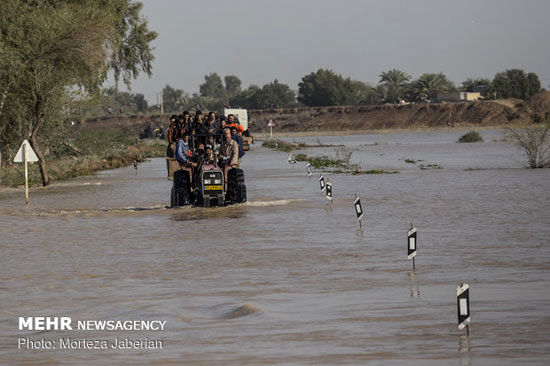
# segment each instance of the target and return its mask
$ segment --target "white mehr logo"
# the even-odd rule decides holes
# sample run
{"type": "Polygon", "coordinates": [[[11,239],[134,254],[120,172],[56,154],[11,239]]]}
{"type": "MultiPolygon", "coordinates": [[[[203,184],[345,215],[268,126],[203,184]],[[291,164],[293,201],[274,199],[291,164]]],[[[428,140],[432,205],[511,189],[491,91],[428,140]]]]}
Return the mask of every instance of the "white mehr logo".
{"type": "Polygon", "coordinates": [[[70,317],[19,317],[19,330],[72,330],[70,317]]]}

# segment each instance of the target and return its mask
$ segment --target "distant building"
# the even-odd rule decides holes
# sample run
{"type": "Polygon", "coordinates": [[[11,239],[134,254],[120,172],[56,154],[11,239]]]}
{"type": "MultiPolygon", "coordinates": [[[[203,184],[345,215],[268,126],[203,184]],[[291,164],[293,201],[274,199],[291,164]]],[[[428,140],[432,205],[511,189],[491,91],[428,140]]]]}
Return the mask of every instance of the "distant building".
{"type": "Polygon", "coordinates": [[[476,101],[480,99],[481,97],[481,93],[479,92],[446,92],[444,93],[438,93],[437,97],[438,101],[452,102],[471,101],[476,101]]]}
{"type": "Polygon", "coordinates": [[[489,85],[475,85],[477,86],[473,86],[469,92],[477,92],[482,93],[486,91],[489,87],[489,85]]]}

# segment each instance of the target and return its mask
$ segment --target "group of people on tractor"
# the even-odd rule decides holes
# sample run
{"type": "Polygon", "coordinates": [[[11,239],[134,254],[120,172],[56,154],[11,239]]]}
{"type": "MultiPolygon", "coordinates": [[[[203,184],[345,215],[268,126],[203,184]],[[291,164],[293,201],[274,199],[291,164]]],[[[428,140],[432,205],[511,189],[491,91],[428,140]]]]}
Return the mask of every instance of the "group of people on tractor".
{"type": "MultiPolygon", "coordinates": [[[[179,115],[171,115],[170,120],[170,126],[168,132],[168,141],[167,156],[176,159],[180,165],[190,167],[196,173],[204,163],[215,164],[221,168],[225,168],[225,173],[229,169],[238,167],[241,159],[245,154],[242,144],[242,134],[244,130],[234,115],[222,116],[218,118],[214,112],[209,112],[205,121],[203,113],[199,110],[195,114],[194,118],[186,111],[179,115]]],[[[198,174],[192,174],[193,177],[198,177],[198,174]]],[[[193,182],[195,187],[197,182],[193,182]]]]}
{"type": "MultiPolygon", "coordinates": [[[[223,116],[217,117],[215,112],[209,112],[205,121],[202,111],[198,110],[193,119],[188,111],[184,111],[181,115],[172,115],[170,118],[170,124],[167,136],[168,140],[167,157],[175,158],[181,163],[185,162],[198,163],[208,149],[212,150],[214,146],[219,145],[226,147],[225,152],[228,152],[227,146],[232,145],[229,140],[235,141],[237,145],[237,155],[238,159],[242,158],[245,153],[242,144],[242,135],[244,129],[234,115],[230,114],[227,117],[223,116]],[[229,135],[230,139],[226,141],[227,132],[229,135]],[[178,150],[178,142],[181,148],[178,150]],[[178,154],[179,150],[182,154],[178,154]]],[[[223,155],[223,149],[219,150],[221,157],[230,158],[223,155]]]]}

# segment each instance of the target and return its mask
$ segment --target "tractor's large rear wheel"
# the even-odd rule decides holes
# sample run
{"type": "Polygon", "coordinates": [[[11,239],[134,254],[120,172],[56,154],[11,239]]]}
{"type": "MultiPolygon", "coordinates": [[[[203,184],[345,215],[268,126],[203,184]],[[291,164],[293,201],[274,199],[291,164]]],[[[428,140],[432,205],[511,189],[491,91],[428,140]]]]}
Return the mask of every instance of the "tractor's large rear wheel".
{"type": "Polygon", "coordinates": [[[243,170],[239,168],[233,168],[228,171],[228,183],[226,195],[226,201],[233,203],[239,203],[246,202],[247,198],[245,181],[244,174],[243,170]]]}
{"type": "Polygon", "coordinates": [[[191,202],[191,185],[189,172],[182,170],[177,170],[174,174],[173,185],[171,195],[171,206],[174,207],[189,205],[191,202]]]}

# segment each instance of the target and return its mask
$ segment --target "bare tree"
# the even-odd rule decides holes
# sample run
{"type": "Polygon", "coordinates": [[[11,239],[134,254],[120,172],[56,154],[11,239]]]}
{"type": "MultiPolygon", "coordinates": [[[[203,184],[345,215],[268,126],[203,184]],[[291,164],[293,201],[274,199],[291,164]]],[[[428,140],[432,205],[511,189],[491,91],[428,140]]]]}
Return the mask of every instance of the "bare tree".
{"type": "Polygon", "coordinates": [[[517,146],[523,149],[528,159],[529,168],[542,168],[550,166],[550,156],[548,156],[550,151],[550,121],[548,118],[542,123],[536,123],[534,118],[533,120],[534,124],[530,124],[526,126],[511,127],[506,129],[507,138],[513,142],[517,146]]]}

